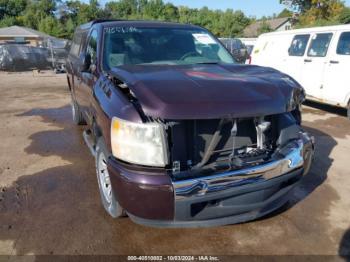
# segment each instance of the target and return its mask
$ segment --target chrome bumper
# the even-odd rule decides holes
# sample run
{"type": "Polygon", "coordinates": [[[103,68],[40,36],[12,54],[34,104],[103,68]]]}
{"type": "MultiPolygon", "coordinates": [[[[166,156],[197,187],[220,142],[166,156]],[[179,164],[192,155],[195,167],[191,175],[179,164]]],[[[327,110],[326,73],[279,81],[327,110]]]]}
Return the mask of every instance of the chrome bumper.
{"type": "Polygon", "coordinates": [[[270,162],[254,167],[239,170],[216,174],[209,176],[186,180],[173,182],[173,185],[175,193],[175,200],[182,200],[191,197],[201,197],[243,185],[254,184],[266,181],[292,172],[299,169],[303,169],[303,174],[306,174],[310,168],[314,152],[314,139],[306,133],[300,133],[299,139],[292,141],[282,148],[278,149],[273,155],[270,162]]]}

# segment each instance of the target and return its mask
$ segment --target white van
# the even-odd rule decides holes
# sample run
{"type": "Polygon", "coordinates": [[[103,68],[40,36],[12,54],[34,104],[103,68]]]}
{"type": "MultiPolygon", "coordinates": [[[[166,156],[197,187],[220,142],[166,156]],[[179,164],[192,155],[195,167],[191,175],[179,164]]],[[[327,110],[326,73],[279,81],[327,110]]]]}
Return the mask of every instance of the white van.
{"type": "Polygon", "coordinates": [[[301,84],[305,89],[308,99],[324,103],[338,106],[348,108],[348,115],[350,118],[350,25],[323,27],[293,30],[282,32],[267,33],[260,36],[251,55],[251,64],[272,67],[281,71],[291,76],[301,84]]]}

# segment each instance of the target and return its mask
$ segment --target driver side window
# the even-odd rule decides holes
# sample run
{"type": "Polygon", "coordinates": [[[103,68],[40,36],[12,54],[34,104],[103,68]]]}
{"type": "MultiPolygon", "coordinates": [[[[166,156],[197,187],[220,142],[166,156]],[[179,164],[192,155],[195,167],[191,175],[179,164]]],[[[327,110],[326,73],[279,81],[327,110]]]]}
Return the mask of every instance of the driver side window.
{"type": "Polygon", "coordinates": [[[96,64],[97,56],[97,41],[98,35],[96,30],[93,30],[90,36],[86,51],[86,53],[90,55],[91,59],[91,64],[96,64]]]}

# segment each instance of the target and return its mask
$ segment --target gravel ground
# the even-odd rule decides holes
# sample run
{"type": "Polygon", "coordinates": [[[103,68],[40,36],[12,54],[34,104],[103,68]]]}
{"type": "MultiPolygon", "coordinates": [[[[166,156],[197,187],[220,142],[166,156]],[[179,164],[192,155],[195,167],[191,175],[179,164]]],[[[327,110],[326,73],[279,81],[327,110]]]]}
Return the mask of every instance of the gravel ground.
{"type": "Polygon", "coordinates": [[[133,223],[127,218],[116,220],[109,217],[103,209],[100,200],[94,166],[94,160],[82,139],[82,128],[74,126],[71,120],[70,105],[65,75],[54,75],[47,72],[36,75],[29,73],[12,74],[0,73],[0,132],[2,136],[0,146],[0,254],[33,254],[37,255],[54,254],[152,254],[159,255],[164,254],[191,255],[205,254],[220,255],[244,254],[263,255],[306,255],[341,255],[350,254],[350,176],[349,172],[350,124],[343,110],[312,104],[304,107],[303,115],[305,128],[316,137],[317,149],[315,160],[311,171],[297,187],[289,204],[282,210],[260,220],[243,224],[205,229],[157,229],[140,226],[133,223]]]}

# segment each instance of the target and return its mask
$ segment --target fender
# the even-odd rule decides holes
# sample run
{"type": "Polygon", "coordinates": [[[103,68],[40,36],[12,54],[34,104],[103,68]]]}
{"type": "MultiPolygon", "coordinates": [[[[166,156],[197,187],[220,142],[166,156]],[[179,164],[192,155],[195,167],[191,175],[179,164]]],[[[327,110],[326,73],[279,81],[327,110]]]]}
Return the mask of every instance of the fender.
{"type": "Polygon", "coordinates": [[[92,118],[94,121],[93,128],[103,137],[107,147],[107,149],[111,151],[110,133],[111,123],[112,118],[115,117],[134,122],[143,123],[140,115],[134,106],[122,93],[119,89],[115,87],[111,80],[105,76],[101,76],[96,82],[93,88],[93,96],[91,106],[91,110],[92,118]]]}

